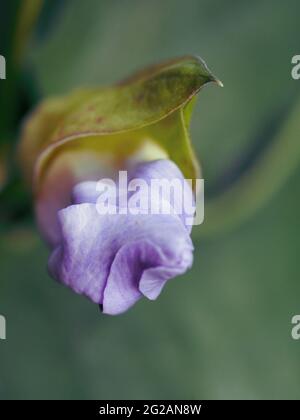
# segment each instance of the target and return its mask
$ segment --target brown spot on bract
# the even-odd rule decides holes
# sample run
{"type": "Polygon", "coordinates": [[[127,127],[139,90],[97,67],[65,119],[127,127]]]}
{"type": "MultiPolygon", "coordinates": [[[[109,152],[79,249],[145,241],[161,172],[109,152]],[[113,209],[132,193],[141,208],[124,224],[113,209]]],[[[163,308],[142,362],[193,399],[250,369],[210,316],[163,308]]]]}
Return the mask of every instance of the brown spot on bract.
{"type": "Polygon", "coordinates": [[[104,117],[100,116],[96,118],[96,123],[100,124],[103,123],[104,119],[104,117]]]}
{"type": "Polygon", "coordinates": [[[136,103],[138,103],[138,104],[142,102],[145,96],[144,92],[141,92],[140,94],[136,96],[136,103]]]}

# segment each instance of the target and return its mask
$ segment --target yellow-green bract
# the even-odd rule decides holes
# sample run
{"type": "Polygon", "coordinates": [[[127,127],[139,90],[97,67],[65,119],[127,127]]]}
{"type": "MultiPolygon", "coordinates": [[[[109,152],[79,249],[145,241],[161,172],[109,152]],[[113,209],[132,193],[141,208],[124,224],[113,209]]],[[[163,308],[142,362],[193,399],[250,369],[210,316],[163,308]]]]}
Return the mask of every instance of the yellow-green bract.
{"type": "MultiPolygon", "coordinates": [[[[177,164],[186,178],[194,179],[199,175],[198,165],[191,146],[188,134],[188,127],[194,100],[192,99],[204,85],[210,82],[221,84],[210,71],[206,65],[200,58],[191,55],[152,66],[113,86],[106,88],[92,88],[76,90],[69,95],[45,99],[28,118],[24,125],[21,141],[20,158],[25,174],[37,195],[42,188],[48,173],[52,171],[52,164],[57,156],[71,150],[89,150],[100,155],[107,152],[111,153],[118,164],[129,156],[148,139],[165,151],[166,155],[177,164]]],[[[80,164],[76,158],[76,162],[65,161],[72,173],[71,166],[80,164]]],[[[81,164],[81,173],[85,171],[81,164]]],[[[90,169],[87,164],[86,171],[90,169]]]]}

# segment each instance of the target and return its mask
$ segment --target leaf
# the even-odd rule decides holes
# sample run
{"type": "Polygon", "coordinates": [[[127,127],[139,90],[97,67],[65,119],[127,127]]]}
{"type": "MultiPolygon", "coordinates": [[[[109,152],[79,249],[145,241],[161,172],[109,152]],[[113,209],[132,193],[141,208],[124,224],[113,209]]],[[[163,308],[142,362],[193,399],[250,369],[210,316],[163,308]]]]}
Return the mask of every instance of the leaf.
{"type": "Polygon", "coordinates": [[[187,56],[182,58],[168,61],[151,67],[110,88],[79,90],[67,96],[50,99],[41,104],[28,120],[24,127],[21,148],[21,159],[28,177],[34,183],[37,192],[42,183],[46,170],[50,166],[52,158],[61,151],[74,147],[83,149],[88,147],[99,153],[108,151],[123,159],[139,147],[146,139],[150,139],[164,150],[170,158],[174,160],[187,177],[194,179],[198,172],[197,164],[187,135],[188,121],[186,107],[194,96],[207,82],[215,82],[221,85],[199,57],[187,56]]]}

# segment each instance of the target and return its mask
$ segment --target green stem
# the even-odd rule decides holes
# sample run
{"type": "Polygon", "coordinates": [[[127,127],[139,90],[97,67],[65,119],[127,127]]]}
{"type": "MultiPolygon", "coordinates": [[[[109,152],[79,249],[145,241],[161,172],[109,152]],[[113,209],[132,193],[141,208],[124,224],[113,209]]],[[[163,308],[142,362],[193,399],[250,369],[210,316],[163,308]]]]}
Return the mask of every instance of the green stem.
{"type": "Polygon", "coordinates": [[[203,225],[197,229],[195,229],[194,236],[212,236],[217,234],[224,233],[238,226],[249,218],[258,210],[282,187],[289,177],[296,169],[299,165],[300,161],[300,143],[299,139],[300,125],[300,99],[298,99],[289,116],[285,121],[269,146],[259,157],[251,168],[244,174],[239,177],[234,184],[221,194],[209,200],[205,204],[205,220],[203,225]]]}

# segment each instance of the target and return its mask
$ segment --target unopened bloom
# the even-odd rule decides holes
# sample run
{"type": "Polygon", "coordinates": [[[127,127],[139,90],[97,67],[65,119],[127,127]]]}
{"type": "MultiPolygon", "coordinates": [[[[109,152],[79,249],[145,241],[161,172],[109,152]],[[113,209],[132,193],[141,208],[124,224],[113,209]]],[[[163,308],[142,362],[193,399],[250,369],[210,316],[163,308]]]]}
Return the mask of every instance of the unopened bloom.
{"type": "MultiPolygon", "coordinates": [[[[185,223],[184,213],[154,214],[148,211],[136,214],[120,211],[115,214],[100,214],[97,207],[99,195],[96,182],[103,177],[114,178],[118,170],[129,170],[131,179],[138,178],[150,185],[152,178],[197,179],[198,167],[188,136],[188,130],[194,95],[208,82],[218,82],[203,62],[198,57],[184,57],[152,67],[117,85],[103,89],[83,89],[66,96],[48,99],[40,105],[25,123],[21,139],[20,156],[24,173],[34,192],[36,217],[40,229],[51,250],[48,268],[52,276],[78,293],[83,294],[102,307],[106,314],[118,314],[124,312],[143,296],[155,300],[168,280],[181,274],[191,267],[193,259],[193,247],[190,237],[191,226],[185,223]]],[[[136,197],[134,191],[128,194],[128,210],[136,197]]],[[[148,210],[154,202],[143,200],[143,210],[148,210]]],[[[187,189],[183,198],[193,196],[192,190],[187,189]]],[[[109,206],[117,205],[109,201],[109,206]]]]}

